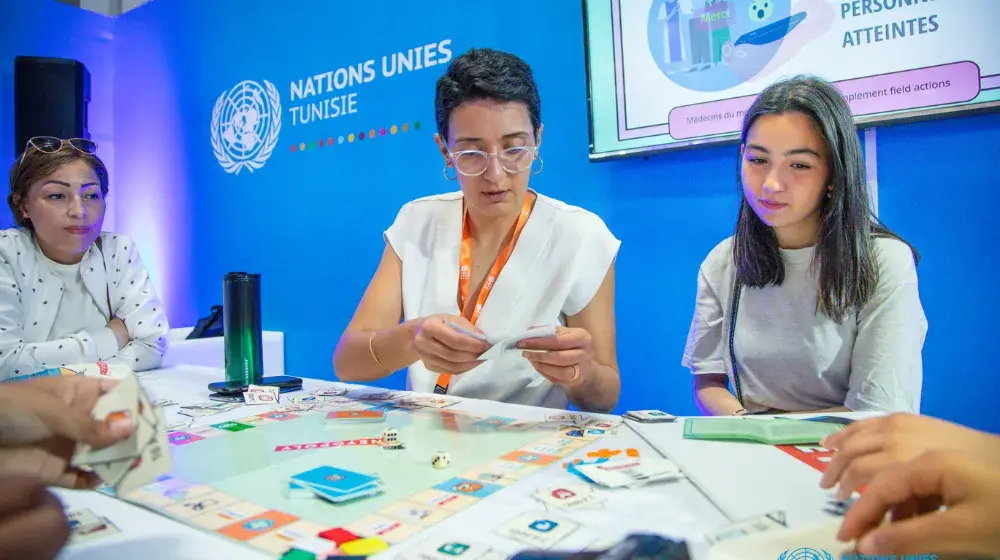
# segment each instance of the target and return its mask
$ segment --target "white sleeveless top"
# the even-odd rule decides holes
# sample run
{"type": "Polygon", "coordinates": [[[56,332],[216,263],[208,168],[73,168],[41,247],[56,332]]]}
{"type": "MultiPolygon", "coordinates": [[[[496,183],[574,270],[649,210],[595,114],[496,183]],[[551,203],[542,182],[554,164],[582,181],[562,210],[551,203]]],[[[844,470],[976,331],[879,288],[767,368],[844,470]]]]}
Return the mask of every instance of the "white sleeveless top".
{"type": "MultiPolygon", "coordinates": [[[[615,258],[620,244],[599,217],[588,211],[536,193],[538,198],[509,258],[486,301],[476,324],[479,329],[491,336],[511,335],[534,326],[565,324],[565,317],[575,315],[588,305],[602,283],[615,258]]],[[[404,321],[441,313],[461,316],[457,301],[459,260],[463,222],[463,196],[461,191],[417,199],[403,206],[391,227],[385,231],[385,238],[402,262],[402,295],[404,321]]],[[[544,380],[528,387],[539,376],[528,361],[516,353],[497,360],[490,360],[465,373],[451,377],[448,394],[459,396],[554,408],[566,408],[569,401],[561,388],[544,380]]],[[[408,390],[432,393],[439,374],[427,370],[420,360],[408,368],[408,390]]]]}

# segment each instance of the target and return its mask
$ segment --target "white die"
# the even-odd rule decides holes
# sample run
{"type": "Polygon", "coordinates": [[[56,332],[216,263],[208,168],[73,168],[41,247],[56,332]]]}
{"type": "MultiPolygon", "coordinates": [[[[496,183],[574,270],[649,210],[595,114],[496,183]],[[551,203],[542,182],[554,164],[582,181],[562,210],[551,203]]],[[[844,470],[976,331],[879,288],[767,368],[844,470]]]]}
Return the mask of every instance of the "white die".
{"type": "Polygon", "coordinates": [[[450,464],[450,454],[443,452],[432,453],[432,465],[434,468],[441,469],[447,468],[450,464]]]}

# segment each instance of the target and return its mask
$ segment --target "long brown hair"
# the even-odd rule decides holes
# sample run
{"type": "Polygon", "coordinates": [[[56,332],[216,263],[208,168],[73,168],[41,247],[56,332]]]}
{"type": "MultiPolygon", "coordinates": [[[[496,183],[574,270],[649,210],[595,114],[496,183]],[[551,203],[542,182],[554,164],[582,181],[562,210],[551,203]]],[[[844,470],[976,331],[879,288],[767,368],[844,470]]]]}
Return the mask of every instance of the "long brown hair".
{"type": "Polygon", "coordinates": [[[7,199],[16,224],[29,230],[33,230],[30,219],[24,216],[23,210],[31,185],[51,174],[63,165],[81,160],[88,164],[94,171],[97,176],[103,198],[107,195],[109,187],[108,171],[102,160],[95,155],[79,151],[69,146],[65,146],[57,152],[48,153],[29,146],[13,165],[10,172],[9,186],[10,190],[7,199]]]}

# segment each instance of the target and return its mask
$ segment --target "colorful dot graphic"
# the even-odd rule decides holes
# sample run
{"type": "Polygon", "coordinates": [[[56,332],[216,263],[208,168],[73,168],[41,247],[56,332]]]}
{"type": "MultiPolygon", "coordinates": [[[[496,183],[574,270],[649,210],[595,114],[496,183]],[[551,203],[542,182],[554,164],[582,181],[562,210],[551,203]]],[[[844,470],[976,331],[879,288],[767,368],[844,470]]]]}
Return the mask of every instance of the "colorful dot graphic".
{"type": "MultiPolygon", "coordinates": [[[[356,140],[360,142],[364,140],[373,140],[380,136],[395,135],[400,132],[404,133],[411,129],[418,130],[421,128],[421,124],[418,120],[411,123],[392,124],[387,127],[380,127],[348,133],[346,137],[346,143],[352,143],[356,140]]],[[[304,142],[294,143],[290,145],[290,149],[291,153],[302,152],[319,148],[332,147],[336,144],[343,144],[345,141],[345,136],[341,135],[335,136],[330,136],[304,142]]]]}

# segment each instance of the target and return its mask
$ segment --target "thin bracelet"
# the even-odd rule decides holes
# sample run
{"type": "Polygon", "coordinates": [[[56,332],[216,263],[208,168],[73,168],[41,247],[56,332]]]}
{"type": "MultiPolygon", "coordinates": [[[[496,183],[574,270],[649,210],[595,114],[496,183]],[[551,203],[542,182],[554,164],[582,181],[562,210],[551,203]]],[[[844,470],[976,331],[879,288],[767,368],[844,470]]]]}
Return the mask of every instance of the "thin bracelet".
{"type": "Polygon", "coordinates": [[[384,366],[377,357],[374,351],[373,346],[373,341],[378,331],[373,332],[369,340],[369,347],[372,358],[383,371],[388,374],[394,373],[384,366]]]}

